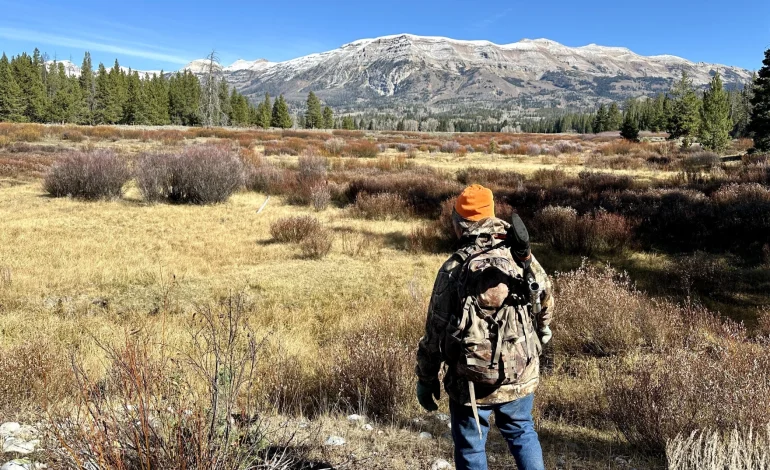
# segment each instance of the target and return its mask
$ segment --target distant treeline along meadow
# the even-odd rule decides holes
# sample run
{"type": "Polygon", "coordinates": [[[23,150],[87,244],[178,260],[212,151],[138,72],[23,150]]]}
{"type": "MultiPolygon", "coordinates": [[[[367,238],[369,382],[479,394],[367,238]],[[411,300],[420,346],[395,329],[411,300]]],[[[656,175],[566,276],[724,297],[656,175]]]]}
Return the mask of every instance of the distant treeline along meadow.
{"type": "Polygon", "coordinates": [[[639,131],[668,132],[672,138],[681,138],[686,147],[696,138],[706,147],[717,150],[725,148],[729,138],[749,137],[753,98],[761,84],[760,76],[756,75],[741,89],[725,90],[719,72],[714,75],[708,88],[700,93],[685,72],[668,92],[657,96],[630,99],[623,103],[602,104],[593,112],[566,112],[562,110],[542,110],[535,115],[506,119],[500,111],[484,116],[455,116],[408,112],[403,117],[385,113],[359,113],[355,115],[336,116],[331,108],[323,105],[314,93],[309,93],[304,109],[293,112],[282,95],[273,101],[268,94],[256,105],[233,88],[211,67],[211,73],[195,74],[188,70],[172,73],[144,74],[120,67],[118,61],[109,70],[102,63],[94,70],[89,52],[85,53],[79,76],[68,76],[63,62],[46,61],[39,49],[30,54],[23,53],[10,59],[3,53],[0,63],[0,121],[14,122],[63,123],[90,125],[103,124],[213,126],[242,126],[257,127],[423,131],[428,132],[472,132],[595,133],[621,130],[626,138],[636,139],[639,131]]]}

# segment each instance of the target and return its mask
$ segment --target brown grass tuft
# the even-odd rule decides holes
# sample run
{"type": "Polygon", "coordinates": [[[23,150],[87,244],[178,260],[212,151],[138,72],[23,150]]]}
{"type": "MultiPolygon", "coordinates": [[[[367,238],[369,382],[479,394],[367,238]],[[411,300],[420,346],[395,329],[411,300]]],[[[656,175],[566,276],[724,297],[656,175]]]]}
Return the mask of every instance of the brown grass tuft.
{"type": "Polygon", "coordinates": [[[279,242],[294,243],[301,242],[304,238],[321,230],[321,224],[315,217],[309,216],[294,216],[290,217],[285,217],[277,220],[270,225],[270,231],[272,238],[279,242]]]}

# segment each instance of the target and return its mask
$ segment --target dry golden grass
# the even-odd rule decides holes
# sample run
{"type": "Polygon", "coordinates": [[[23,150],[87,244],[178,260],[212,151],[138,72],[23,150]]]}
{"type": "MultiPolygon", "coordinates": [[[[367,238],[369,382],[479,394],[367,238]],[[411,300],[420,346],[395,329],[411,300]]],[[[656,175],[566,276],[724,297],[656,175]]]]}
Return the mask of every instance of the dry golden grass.
{"type": "MultiPolygon", "coordinates": [[[[45,197],[38,175],[58,154],[11,154],[0,148],[0,350],[54,356],[63,360],[53,373],[66,374],[66,357],[71,351],[96,377],[107,369],[100,344],[123,345],[127,336],[140,336],[169,351],[189,352],[189,332],[198,308],[239,292],[248,301],[248,324],[260,338],[268,337],[270,348],[264,355],[266,367],[288,365],[285,388],[275,389],[274,377],[266,373],[263,390],[292,420],[306,410],[320,430],[309,438],[320,440],[333,433],[349,438],[351,445],[343,449],[316,448],[314,457],[343,464],[355,452],[360,468],[424,468],[433,458],[451,458],[451,442],[445,435],[446,424],[430,421],[412,426],[410,418],[423,415],[411,397],[413,348],[424,324],[426,303],[436,271],[446,256],[409,252],[410,236],[425,220],[366,220],[351,218],[348,210],[333,207],[320,212],[288,204],[285,198],[273,196],[262,214],[256,212],[267,196],[251,192],[237,193],[224,204],[208,206],[146,204],[131,184],[123,200],[90,202],[45,197]],[[401,349],[404,359],[391,364],[396,372],[394,399],[401,407],[395,415],[381,403],[371,403],[331,390],[318,390],[330,384],[352,384],[371,373],[369,360],[383,359],[376,354],[341,358],[368,340],[401,349]],[[277,219],[300,215],[314,216],[335,236],[330,255],[318,260],[306,259],[299,245],[275,242],[269,228],[277,219]],[[371,433],[349,425],[338,413],[352,410],[386,416],[371,433]],[[415,434],[424,429],[438,438],[419,442],[415,434]],[[306,409],[314,398],[333,402],[306,409]],[[351,360],[366,362],[359,370],[349,367],[351,360]],[[339,373],[334,366],[341,361],[350,369],[339,373]],[[374,329],[383,329],[383,337],[373,336],[374,329]],[[4,174],[4,161],[12,171],[4,174]]],[[[557,365],[565,373],[545,379],[538,406],[551,412],[539,421],[549,468],[625,468],[615,457],[636,455],[616,432],[593,423],[607,405],[597,400],[577,415],[575,405],[597,395],[597,364],[575,362],[557,365]]],[[[585,170],[588,151],[566,155],[520,156],[474,152],[432,153],[411,149],[407,153],[389,148],[376,159],[333,158],[331,167],[387,171],[427,165],[452,174],[468,167],[515,171],[529,176],[542,168],[563,168],[567,174],[585,170]]],[[[126,157],[167,147],[219,139],[215,134],[171,129],[146,139],[138,129],[115,141],[115,130],[96,129],[79,142],[64,140],[54,132],[43,133],[35,145],[76,149],[111,148],[126,157]]],[[[280,155],[262,156],[265,140],[287,138],[299,146],[302,135],[249,131],[237,139],[254,143],[240,152],[246,158],[296,167],[300,158],[280,155]]],[[[490,468],[510,468],[511,460],[500,438],[494,432],[489,451],[497,460],[490,468]]],[[[649,179],[667,177],[667,173],[642,169],[606,171],[649,179]]],[[[0,398],[0,420],[27,410],[8,408],[0,398]]],[[[635,468],[655,468],[659,462],[634,459],[635,468]]],[[[321,142],[332,134],[310,133],[311,140],[321,142]]],[[[364,138],[363,132],[351,136],[336,134],[348,139],[364,138]]],[[[428,136],[398,136],[426,140],[428,136]]],[[[62,379],[61,391],[66,392],[67,382],[62,379]]]]}
{"type": "MultiPolygon", "coordinates": [[[[241,291],[253,306],[247,321],[256,333],[281,347],[265,357],[301,364],[298,373],[310,378],[338,359],[339,337],[354,337],[375,322],[407,342],[415,341],[424,321],[424,304],[444,255],[416,255],[404,250],[407,236],[419,221],[370,221],[347,218],[345,210],[334,208],[320,213],[287,204],[275,196],[261,214],[255,213],[266,197],[255,193],[238,193],[225,204],[212,206],[146,205],[135,188],[129,188],[125,200],[89,203],[45,197],[39,182],[0,188],[0,258],[4,279],[0,293],[0,349],[19,348],[33,340],[45,344],[61,358],[73,350],[91,373],[99,374],[106,369],[103,352],[95,343],[122,345],[128,335],[140,334],[171,350],[186,351],[196,306],[241,291]],[[272,242],[270,224],[288,215],[314,215],[327,228],[339,234],[329,256],[321,260],[304,260],[298,246],[272,242]],[[367,240],[363,251],[349,249],[350,233],[367,240]]],[[[314,458],[346,462],[352,447],[369,468],[422,468],[433,459],[451,457],[451,440],[442,432],[446,425],[430,421],[412,426],[405,425],[410,417],[423,415],[414,402],[399,411],[404,421],[377,423],[374,432],[358,430],[332,414],[313,419],[321,429],[315,440],[342,433],[353,446],[340,450],[317,447],[314,458]],[[433,433],[437,439],[422,442],[415,437],[422,429],[433,433]]],[[[612,458],[618,435],[542,421],[548,462],[569,460],[568,468],[620,468],[612,458]],[[584,442],[588,433],[595,446],[585,453],[568,442],[584,442]]],[[[511,460],[498,436],[491,437],[490,452],[497,459],[491,468],[507,468],[511,460]]],[[[367,403],[360,403],[360,412],[367,413],[367,403]]]]}

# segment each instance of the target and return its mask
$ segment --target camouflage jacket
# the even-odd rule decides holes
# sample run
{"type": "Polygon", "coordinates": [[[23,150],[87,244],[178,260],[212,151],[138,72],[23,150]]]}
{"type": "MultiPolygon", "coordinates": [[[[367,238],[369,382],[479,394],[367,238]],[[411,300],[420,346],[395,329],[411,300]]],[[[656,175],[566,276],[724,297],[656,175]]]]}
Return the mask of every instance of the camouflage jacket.
{"type": "MultiPolygon", "coordinates": [[[[416,373],[420,381],[430,383],[438,380],[438,375],[445,358],[442,349],[447,326],[451,317],[458,315],[461,307],[457,286],[459,272],[463,261],[462,252],[458,251],[444,263],[438,273],[434,286],[429,306],[424,337],[420,341],[418,347],[416,373]]],[[[539,382],[539,360],[536,356],[527,366],[517,383],[509,384],[496,387],[485,387],[476,385],[475,389],[477,405],[488,405],[510,402],[534,392],[539,382]]],[[[532,256],[532,268],[537,280],[544,288],[542,300],[542,310],[537,319],[537,327],[541,328],[550,324],[554,309],[551,283],[540,263],[532,256]]],[[[445,389],[450,398],[458,403],[469,404],[470,400],[467,380],[459,377],[454,372],[454,367],[447,367],[444,382],[445,389]]],[[[496,218],[490,218],[481,221],[469,228],[464,237],[482,234],[496,235],[505,233],[508,227],[506,222],[496,218]]]]}

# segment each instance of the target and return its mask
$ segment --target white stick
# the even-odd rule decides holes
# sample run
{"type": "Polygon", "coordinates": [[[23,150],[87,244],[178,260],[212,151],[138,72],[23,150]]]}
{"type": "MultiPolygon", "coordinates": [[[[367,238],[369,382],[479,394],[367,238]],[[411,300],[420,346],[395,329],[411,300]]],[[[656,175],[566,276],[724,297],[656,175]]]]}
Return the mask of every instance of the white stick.
{"type": "Polygon", "coordinates": [[[260,214],[264,208],[265,208],[268,203],[270,199],[270,196],[268,196],[264,203],[262,205],[257,212],[257,214],[260,214]]]}

